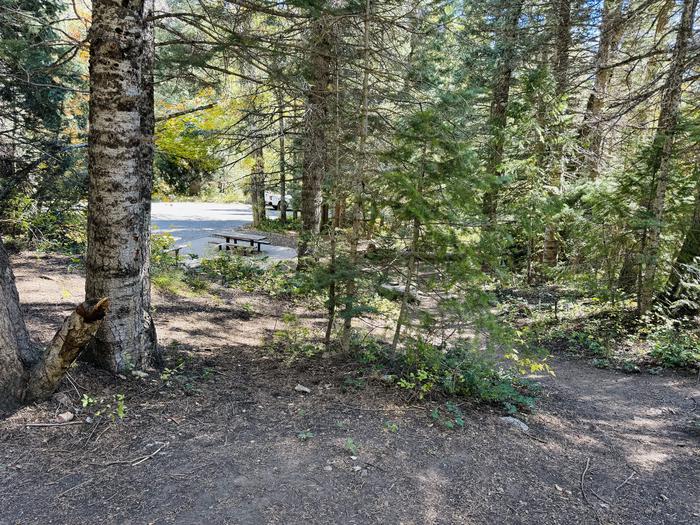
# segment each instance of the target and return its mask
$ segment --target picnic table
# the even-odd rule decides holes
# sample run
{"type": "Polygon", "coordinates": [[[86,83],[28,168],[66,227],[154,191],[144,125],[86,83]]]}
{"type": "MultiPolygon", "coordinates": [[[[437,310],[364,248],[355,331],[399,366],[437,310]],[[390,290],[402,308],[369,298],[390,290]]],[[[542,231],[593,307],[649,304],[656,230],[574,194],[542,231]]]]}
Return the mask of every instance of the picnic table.
{"type": "Polygon", "coordinates": [[[163,250],[167,253],[173,252],[175,256],[175,264],[177,265],[179,262],[179,255],[181,250],[188,247],[188,245],[182,244],[184,245],[180,245],[172,246],[172,247],[165,250],[163,250]]]}
{"type": "Polygon", "coordinates": [[[219,232],[212,234],[212,237],[222,238],[226,240],[223,242],[214,241],[218,246],[219,250],[234,248],[238,247],[238,241],[250,243],[250,247],[257,245],[257,251],[260,253],[262,244],[269,245],[270,243],[265,236],[232,231],[233,232],[219,232]]]}

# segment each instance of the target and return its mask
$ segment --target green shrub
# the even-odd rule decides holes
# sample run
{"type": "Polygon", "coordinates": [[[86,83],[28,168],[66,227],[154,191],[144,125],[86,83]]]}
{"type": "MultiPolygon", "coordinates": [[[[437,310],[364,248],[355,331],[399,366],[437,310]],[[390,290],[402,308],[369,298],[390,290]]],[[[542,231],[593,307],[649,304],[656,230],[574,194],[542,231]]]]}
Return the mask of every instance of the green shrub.
{"type": "Polygon", "coordinates": [[[260,231],[274,233],[285,233],[289,231],[300,231],[301,227],[301,221],[298,219],[292,219],[289,216],[284,224],[277,219],[272,219],[266,217],[256,229],[260,231]]]}
{"type": "Polygon", "coordinates": [[[151,260],[151,271],[156,272],[176,266],[176,258],[174,252],[170,251],[175,244],[175,239],[172,234],[165,232],[163,233],[155,233],[151,235],[151,260]]]}
{"type": "Polygon", "coordinates": [[[26,246],[46,252],[52,252],[72,254],[80,254],[85,253],[87,243],[86,226],[87,216],[85,208],[80,206],[54,206],[40,205],[29,196],[24,195],[13,198],[6,207],[7,213],[3,221],[3,233],[10,238],[14,238],[20,248],[26,246]]]}
{"type": "Polygon", "coordinates": [[[312,332],[310,328],[303,325],[297,316],[291,313],[285,313],[282,318],[283,328],[279,329],[274,332],[271,345],[273,350],[284,353],[291,359],[295,359],[301,357],[309,358],[319,354],[323,351],[323,345],[313,342],[312,332]]]}
{"type": "Polygon", "coordinates": [[[387,348],[373,343],[359,353],[361,362],[384,366],[385,377],[390,378],[399,387],[409,391],[420,399],[434,395],[442,395],[466,397],[488,403],[499,404],[510,412],[532,408],[539,385],[523,376],[525,371],[548,370],[543,362],[520,357],[515,352],[505,357],[500,358],[465,341],[460,341],[452,347],[444,349],[425,341],[409,340],[404,352],[390,356],[387,348]]]}
{"type": "Polygon", "coordinates": [[[201,265],[201,270],[207,275],[221,280],[222,285],[227,286],[233,283],[244,281],[248,281],[260,275],[263,271],[253,263],[237,255],[230,252],[222,251],[212,258],[202,260],[201,265]]]}
{"type": "Polygon", "coordinates": [[[700,337],[696,334],[667,328],[654,333],[650,337],[652,347],[650,356],[661,365],[666,367],[687,368],[696,368],[700,366],[700,337]]]}

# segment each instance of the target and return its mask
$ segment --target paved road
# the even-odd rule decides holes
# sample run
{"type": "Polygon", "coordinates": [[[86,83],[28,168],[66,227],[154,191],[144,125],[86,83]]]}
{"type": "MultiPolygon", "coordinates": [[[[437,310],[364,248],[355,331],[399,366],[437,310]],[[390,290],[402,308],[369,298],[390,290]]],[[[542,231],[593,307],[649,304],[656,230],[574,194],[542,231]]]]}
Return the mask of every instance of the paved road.
{"type": "MultiPolygon", "coordinates": [[[[208,244],[211,234],[218,231],[236,229],[244,225],[252,223],[252,210],[250,205],[244,204],[238,204],[190,202],[176,202],[172,203],[154,202],[152,206],[152,232],[167,232],[175,236],[178,244],[186,244],[189,248],[183,249],[182,253],[193,253],[201,257],[212,253],[212,246],[208,244]]],[[[262,246],[263,252],[272,259],[290,259],[296,257],[296,251],[292,248],[276,246],[262,246]]],[[[277,217],[277,212],[268,210],[268,217],[277,217]]]]}

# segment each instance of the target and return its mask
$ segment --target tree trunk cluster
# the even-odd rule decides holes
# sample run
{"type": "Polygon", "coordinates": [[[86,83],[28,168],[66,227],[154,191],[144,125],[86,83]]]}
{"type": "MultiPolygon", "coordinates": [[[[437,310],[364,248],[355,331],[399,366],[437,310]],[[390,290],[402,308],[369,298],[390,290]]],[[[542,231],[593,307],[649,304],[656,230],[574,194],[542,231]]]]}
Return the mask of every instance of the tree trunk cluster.
{"type": "Polygon", "coordinates": [[[13,273],[4,246],[0,239],[0,413],[8,411],[23,403],[42,399],[52,393],[68,369],[101,326],[110,302],[106,298],[96,302],[86,302],[79,305],[73,313],[66,318],[47,349],[43,353],[33,346],[23,318],[13,273]]]}

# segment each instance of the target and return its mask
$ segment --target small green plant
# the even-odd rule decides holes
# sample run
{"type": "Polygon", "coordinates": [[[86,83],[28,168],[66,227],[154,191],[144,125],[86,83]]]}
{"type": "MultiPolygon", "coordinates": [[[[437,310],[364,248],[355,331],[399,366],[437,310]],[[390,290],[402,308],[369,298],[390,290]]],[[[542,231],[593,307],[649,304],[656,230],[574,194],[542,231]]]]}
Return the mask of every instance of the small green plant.
{"type": "Polygon", "coordinates": [[[127,409],[124,394],[119,393],[113,395],[110,401],[108,402],[103,398],[98,400],[86,394],[84,394],[81,400],[81,403],[84,408],[94,406],[98,409],[93,413],[95,417],[105,416],[110,418],[113,421],[122,420],[126,417],[127,409]]]}
{"type": "Polygon", "coordinates": [[[314,437],[314,433],[309,430],[311,429],[307,429],[303,431],[302,431],[297,434],[298,439],[303,442],[308,440],[314,437]]]}
{"type": "Polygon", "coordinates": [[[265,218],[256,229],[263,232],[280,233],[285,233],[290,230],[299,231],[301,227],[301,223],[299,219],[293,219],[288,217],[285,223],[283,223],[276,219],[265,218]]]}
{"type": "Polygon", "coordinates": [[[319,343],[314,343],[311,329],[303,324],[297,316],[291,313],[285,313],[282,318],[283,328],[274,332],[271,344],[274,351],[279,351],[287,355],[292,360],[301,357],[309,358],[317,355],[323,351],[323,346],[319,343]]]}
{"type": "Polygon", "coordinates": [[[436,423],[445,428],[452,430],[458,427],[460,428],[464,426],[465,422],[463,414],[460,408],[453,403],[449,401],[445,403],[444,407],[435,407],[430,414],[432,420],[436,423]]]}
{"type": "Polygon", "coordinates": [[[386,431],[392,433],[397,433],[399,429],[399,427],[397,423],[390,421],[385,421],[383,426],[386,431]]]}
{"type": "Polygon", "coordinates": [[[119,419],[123,419],[126,414],[125,395],[120,393],[114,396],[114,400],[116,405],[115,408],[114,413],[119,419]]]}
{"type": "Polygon", "coordinates": [[[596,358],[592,360],[592,363],[594,367],[602,369],[606,369],[610,368],[611,364],[609,360],[604,358],[596,358]]]}
{"type": "Polygon", "coordinates": [[[201,269],[206,275],[220,280],[223,286],[229,286],[234,283],[241,284],[247,281],[254,280],[264,271],[251,262],[236,254],[226,251],[220,251],[213,258],[202,259],[201,264],[201,269]]]}
{"type": "Polygon", "coordinates": [[[353,439],[353,438],[349,437],[345,440],[344,445],[344,449],[352,455],[357,456],[359,451],[359,447],[353,439]]]}
{"type": "Polygon", "coordinates": [[[175,376],[182,373],[185,365],[184,360],[179,362],[176,366],[172,368],[166,366],[161,373],[160,376],[161,379],[166,385],[169,384],[174,377],[175,376]]]}
{"type": "Polygon", "coordinates": [[[345,377],[343,381],[342,387],[341,391],[359,390],[364,389],[366,385],[365,379],[361,378],[349,377],[345,377]]]}
{"type": "Polygon", "coordinates": [[[578,347],[583,351],[590,354],[604,358],[610,357],[610,352],[609,348],[594,336],[587,332],[579,331],[574,331],[568,334],[569,342],[578,347]]]}
{"type": "Polygon", "coordinates": [[[151,260],[150,258],[152,272],[156,273],[169,267],[174,267],[176,264],[176,258],[174,252],[171,250],[175,244],[175,238],[172,234],[165,232],[161,233],[153,233],[151,236],[151,260]]]}
{"type": "Polygon", "coordinates": [[[96,404],[96,399],[87,394],[83,394],[83,395],[81,399],[81,404],[83,408],[87,408],[96,404]]]}

